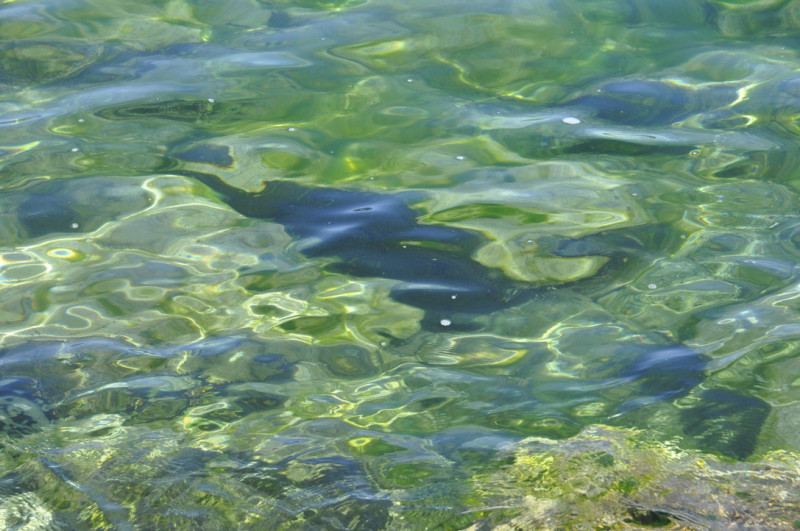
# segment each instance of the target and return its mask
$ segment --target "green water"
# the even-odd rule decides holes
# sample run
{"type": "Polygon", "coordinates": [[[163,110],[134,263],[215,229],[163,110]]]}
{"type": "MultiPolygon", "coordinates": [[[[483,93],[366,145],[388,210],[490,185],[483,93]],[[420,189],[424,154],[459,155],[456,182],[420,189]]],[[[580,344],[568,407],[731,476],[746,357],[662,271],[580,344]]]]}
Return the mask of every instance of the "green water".
{"type": "Polygon", "coordinates": [[[800,333],[798,315],[800,79],[800,2],[779,0],[339,1],[17,1],[0,2],[0,527],[11,529],[374,529],[722,528],[795,529],[800,523],[798,410],[800,333]],[[479,236],[481,244],[467,254],[424,241],[409,252],[421,257],[429,246],[515,288],[514,301],[448,313],[396,297],[401,273],[356,276],[342,253],[310,253],[327,228],[302,238],[297,216],[244,216],[189,172],[213,173],[243,191],[258,192],[265,181],[290,180],[310,191],[342,190],[350,197],[399,197],[417,215],[415,223],[479,236]]]}

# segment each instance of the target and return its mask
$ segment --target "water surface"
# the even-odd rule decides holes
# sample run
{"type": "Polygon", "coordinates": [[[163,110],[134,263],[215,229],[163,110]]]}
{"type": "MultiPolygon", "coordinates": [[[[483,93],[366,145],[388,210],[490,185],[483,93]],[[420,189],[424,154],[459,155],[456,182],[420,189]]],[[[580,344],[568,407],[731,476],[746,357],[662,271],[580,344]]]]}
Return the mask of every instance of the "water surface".
{"type": "Polygon", "coordinates": [[[799,523],[797,490],[798,244],[799,5],[783,1],[615,0],[406,2],[366,1],[14,1],[0,4],[0,527],[57,529],[422,529],[549,528],[574,525],[792,528],[799,523]]]}

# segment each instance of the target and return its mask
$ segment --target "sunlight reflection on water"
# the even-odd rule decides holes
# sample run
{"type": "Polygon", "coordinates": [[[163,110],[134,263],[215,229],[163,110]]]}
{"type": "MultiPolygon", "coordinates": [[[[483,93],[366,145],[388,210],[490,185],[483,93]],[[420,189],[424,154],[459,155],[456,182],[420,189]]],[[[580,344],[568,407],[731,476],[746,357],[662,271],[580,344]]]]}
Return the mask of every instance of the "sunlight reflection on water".
{"type": "Polygon", "coordinates": [[[796,201],[798,60],[793,40],[800,14],[792,3],[675,0],[391,3],[380,0],[327,0],[142,3],[34,0],[0,5],[0,349],[0,527],[35,525],[74,528],[260,528],[285,526],[380,529],[509,525],[537,528],[559,525],[724,525],[717,515],[746,507],[723,523],[777,529],[799,518],[775,492],[796,492],[797,283],[796,201]]]}

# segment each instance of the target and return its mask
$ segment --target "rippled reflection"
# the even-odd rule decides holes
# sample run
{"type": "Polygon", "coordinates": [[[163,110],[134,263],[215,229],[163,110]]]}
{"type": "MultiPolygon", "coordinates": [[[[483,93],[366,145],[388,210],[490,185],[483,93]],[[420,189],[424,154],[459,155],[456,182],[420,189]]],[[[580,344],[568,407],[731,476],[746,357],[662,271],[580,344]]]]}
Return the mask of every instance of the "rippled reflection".
{"type": "Polygon", "coordinates": [[[782,526],[794,520],[798,333],[796,175],[800,84],[794,38],[800,15],[794,3],[770,1],[453,1],[400,5],[382,0],[336,0],[137,3],[39,0],[0,6],[0,380],[0,527],[81,528],[389,528],[586,525],[782,526]]]}

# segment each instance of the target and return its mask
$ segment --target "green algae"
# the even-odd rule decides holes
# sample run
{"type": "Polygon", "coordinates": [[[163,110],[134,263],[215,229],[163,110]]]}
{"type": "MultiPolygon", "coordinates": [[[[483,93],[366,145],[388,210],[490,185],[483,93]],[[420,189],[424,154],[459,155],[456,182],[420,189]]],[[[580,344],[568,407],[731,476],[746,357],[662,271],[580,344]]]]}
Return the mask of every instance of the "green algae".
{"type": "Polygon", "coordinates": [[[592,426],[573,438],[556,441],[539,438],[522,441],[510,451],[514,456],[512,463],[504,466],[501,471],[475,478],[475,482],[499,503],[516,508],[520,515],[505,521],[491,520],[497,529],[533,529],[572,526],[611,529],[635,529],[651,527],[706,529],[729,527],[791,529],[800,509],[795,491],[797,479],[797,455],[781,451],[770,453],[757,461],[746,463],[730,463],[693,451],[682,450],[678,445],[650,440],[641,432],[592,426]]]}
{"type": "MultiPolygon", "coordinates": [[[[264,445],[236,449],[211,444],[214,439],[196,428],[190,438],[171,430],[152,431],[140,425],[112,435],[85,431],[73,444],[62,438],[57,466],[51,460],[15,450],[19,443],[7,445],[1,454],[7,471],[2,477],[4,499],[0,514],[6,524],[40,526],[56,525],[97,529],[129,522],[142,527],[172,526],[177,529],[212,529],[219,525],[250,529],[264,528],[291,529],[323,524],[357,528],[403,529],[431,527],[475,529],[533,529],[573,526],[613,529],[667,528],[707,529],[732,526],[791,529],[799,517],[797,455],[783,451],[771,452],[752,462],[726,462],[700,452],[683,450],[673,443],[654,440],[641,431],[594,426],[566,439],[531,438],[504,446],[493,458],[469,465],[474,474],[465,478],[460,496],[450,496],[448,503],[463,507],[456,513],[428,508],[418,500],[395,498],[393,502],[348,499],[315,505],[315,509],[293,510],[310,489],[331,496],[368,481],[377,483],[389,493],[405,489],[428,489],[453,473],[449,465],[429,460],[393,465],[389,457],[408,450],[370,437],[353,438],[338,451],[329,448],[331,460],[284,460],[261,453],[264,445]],[[359,480],[357,471],[347,470],[348,454],[357,456],[370,472],[359,480]]],[[[82,431],[81,423],[72,423],[71,428],[82,431]]],[[[430,491],[429,503],[439,497],[430,491]]]]}

